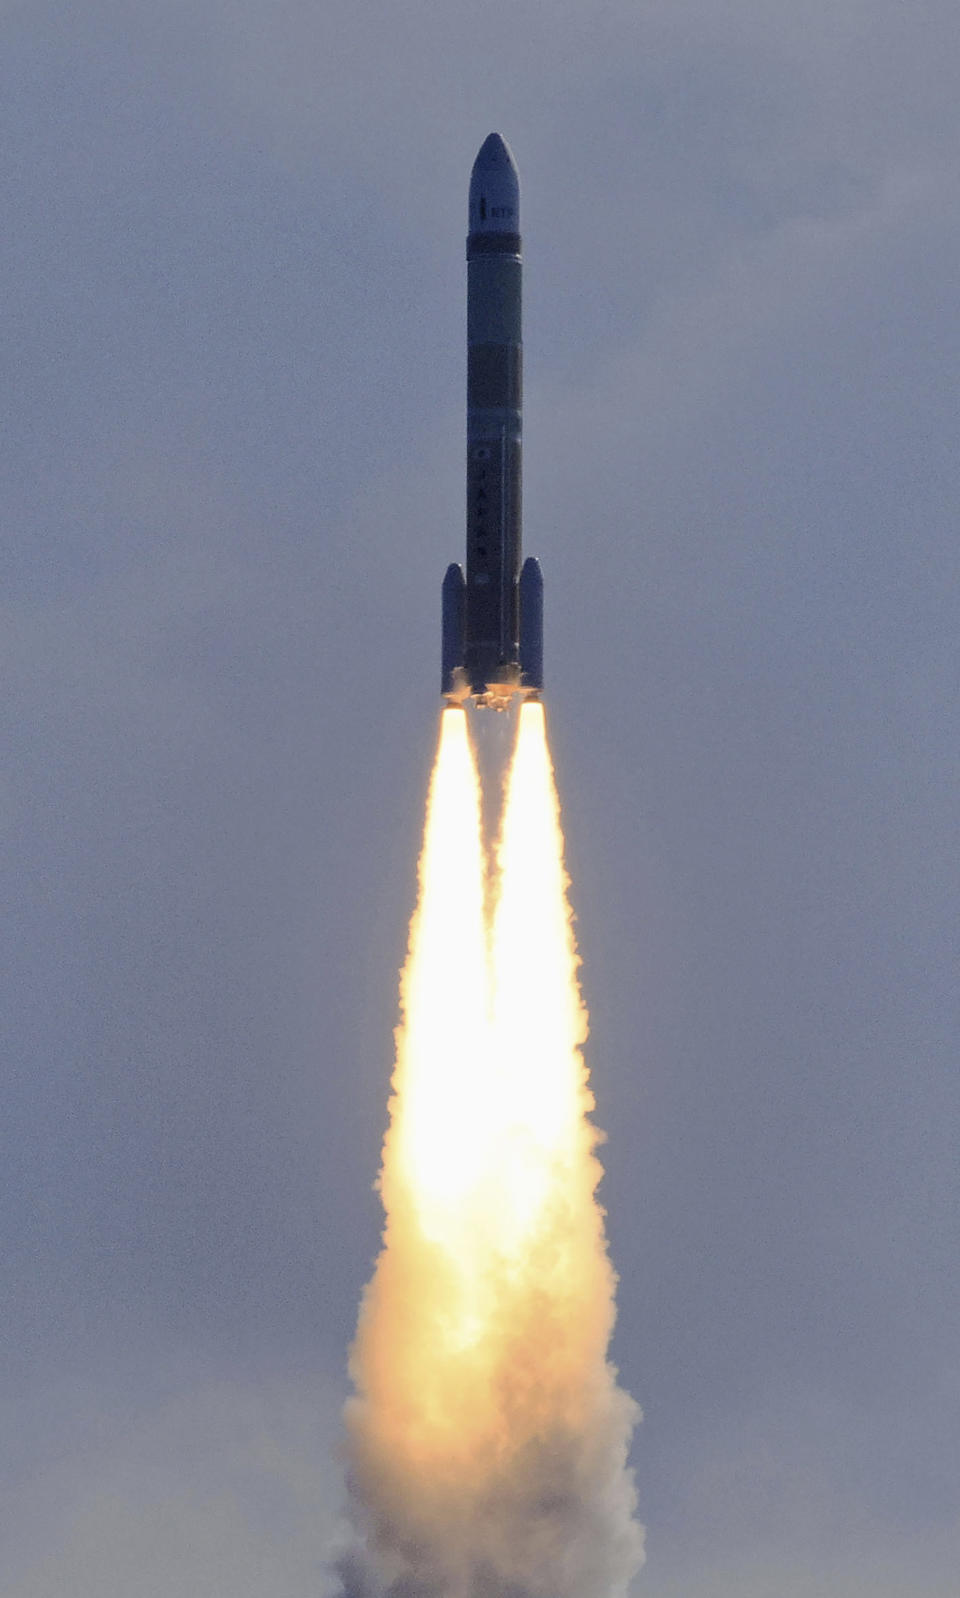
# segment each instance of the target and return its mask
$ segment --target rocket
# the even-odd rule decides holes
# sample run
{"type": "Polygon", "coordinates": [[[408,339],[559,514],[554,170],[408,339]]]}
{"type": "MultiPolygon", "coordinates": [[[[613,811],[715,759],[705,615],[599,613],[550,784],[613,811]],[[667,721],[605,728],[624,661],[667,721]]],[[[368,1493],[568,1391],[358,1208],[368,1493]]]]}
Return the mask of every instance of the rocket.
{"type": "Polygon", "coordinates": [[[506,142],[491,132],[478,153],[470,177],[467,250],[467,353],[466,572],[458,562],[448,566],[442,589],[442,694],[453,704],[472,698],[477,705],[504,710],[515,696],[536,696],[543,687],[543,581],[537,559],[522,560],[521,522],[522,337],[521,332],[522,266],[517,168],[506,142]]]}

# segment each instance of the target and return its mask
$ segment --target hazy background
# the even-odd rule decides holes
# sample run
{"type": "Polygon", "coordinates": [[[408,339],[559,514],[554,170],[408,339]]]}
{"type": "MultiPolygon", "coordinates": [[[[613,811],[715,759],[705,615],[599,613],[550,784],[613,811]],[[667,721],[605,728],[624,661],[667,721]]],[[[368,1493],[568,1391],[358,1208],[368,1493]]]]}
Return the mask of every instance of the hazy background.
{"type": "Polygon", "coordinates": [[[960,41],[955,0],[675,0],[643,4],[196,0],[159,4],[0,5],[2,878],[0,1590],[6,1598],[302,1598],[330,1590],[324,1566],[340,1505],[337,1429],[347,1342],[379,1237],[375,1194],[395,1006],[436,717],[440,578],[462,549],[466,186],[475,149],[492,128],[509,138],[521,167],[526,251],[526,545],[546,567],[549,705],[583,951],[613,1253],[622,1277],[616,1360],[646,1413],[634,1456],[650,1555],[637,1598],[956,1598],[960,1548],[957,682],[960,41]]]}

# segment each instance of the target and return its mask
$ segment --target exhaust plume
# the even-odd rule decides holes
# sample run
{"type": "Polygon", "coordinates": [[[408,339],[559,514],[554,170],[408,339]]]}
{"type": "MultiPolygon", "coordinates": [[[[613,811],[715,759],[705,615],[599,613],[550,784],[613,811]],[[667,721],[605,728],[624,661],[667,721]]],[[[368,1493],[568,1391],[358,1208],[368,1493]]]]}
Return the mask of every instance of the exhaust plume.
{"type": "Polygon", "coordinates": [[[394,1090],[379,1182],[386,1216],[383,1248],[362,1304],[350,1367],[356,1391],[346,1410],[352,1518],[358,1545],[339,1565],[350,1598],[617,1598],[644,1557],[626,1451],[638,1411],[607,1360],[616,1287],[595,1192],[601,1173],[582,1053],[588,1022],[580,994],[559,811],[541,704],[522,708],[490,883],[483,840],[480,784],[463,709],[445,709],[429,795],[416,910],[402,979],[394,1090]]]}

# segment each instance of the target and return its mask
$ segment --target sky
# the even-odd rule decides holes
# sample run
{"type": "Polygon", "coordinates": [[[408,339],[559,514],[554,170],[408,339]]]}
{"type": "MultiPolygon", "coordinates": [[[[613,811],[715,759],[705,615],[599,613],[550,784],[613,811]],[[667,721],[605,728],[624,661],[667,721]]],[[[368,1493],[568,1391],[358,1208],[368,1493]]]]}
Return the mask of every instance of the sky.
{"type": "Polygon", "coordinates": [[[5,0],[0,9],[2,359],[0,363],[0,832],[3,1109],[0,1119],[0,1589],[6,1598],[299,1598],[327,1594],[342,1505],[338,1442],[347,1346],[380,1236],[374,1180],[385,1119],[396,997],[436,728],[440,579],[463,545],[465,224],[468,169],[491,128],[508,138],[521,170],[525,254],[525,547],[544,563],[549,722],[564,810],[606,1173],[602,1194],[620,1286],[615,1362],[644,1412],[633,1455],[649,1556],[635,1598],[955,1598],[960,1539],[957,681],[960,34],[948,0],[698,0],[412,3],[5,0]]]}

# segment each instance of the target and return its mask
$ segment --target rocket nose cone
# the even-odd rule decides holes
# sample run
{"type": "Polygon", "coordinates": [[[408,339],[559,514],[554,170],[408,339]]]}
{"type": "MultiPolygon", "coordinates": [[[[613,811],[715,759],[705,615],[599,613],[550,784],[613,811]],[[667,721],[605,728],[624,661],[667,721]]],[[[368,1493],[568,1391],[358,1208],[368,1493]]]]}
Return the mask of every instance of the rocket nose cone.
{"type": "Polygon", "coordinates": [[[474,169],[480,166],[511,166],[516,172],[516,167],[510,150],[506,142],[498,132],[491,132],[483,143],[479,151],[474,164],[474,169]]]}
{"type": "Polygon", "coordinates": [[[469,232],[506,232],[515,233],[519,231],[519,179],[515,161],[505,140],[497,133],[491,133],[480,148],[472,169],[469,198],[469,232]]]}

